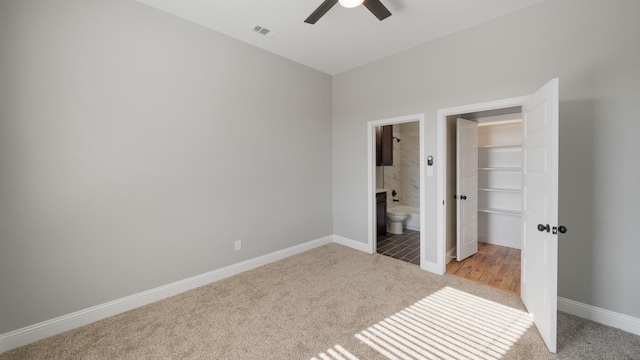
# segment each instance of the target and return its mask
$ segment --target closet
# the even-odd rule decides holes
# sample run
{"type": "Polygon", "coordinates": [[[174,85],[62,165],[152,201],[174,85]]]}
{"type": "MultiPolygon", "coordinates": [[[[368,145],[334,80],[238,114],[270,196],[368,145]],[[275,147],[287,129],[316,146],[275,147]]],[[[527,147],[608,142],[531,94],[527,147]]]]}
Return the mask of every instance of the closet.
{"type": "Polygon", "coordinates": [[[448,258],[461,261],[478,252],[478,242],[518,249],[522,249],[522,188],[523,180],[522,122],[521,109],[517,107],[481,112],[448,116],[446,122],[447,145],[446,166],[447,177],[446,197],[453,200],[447,208],[446,245],[448,258]]]}
{"type": "Polygon", "coordinates": [[[478,119],[478,210],[478,241],[512,248],[521,249],[522,171],[522,123],[519,114],[504,116],[500,119],[492,118],[484,118],[478,119]]]}

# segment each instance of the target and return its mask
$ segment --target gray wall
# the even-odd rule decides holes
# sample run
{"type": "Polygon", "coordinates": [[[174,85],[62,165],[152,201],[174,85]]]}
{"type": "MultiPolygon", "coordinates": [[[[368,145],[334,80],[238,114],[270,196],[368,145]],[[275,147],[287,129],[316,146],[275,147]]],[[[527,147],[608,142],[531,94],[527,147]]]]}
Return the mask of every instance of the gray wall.
{"type": "MultiPolygon", "coordinates": [[[[436,114],[438,109],[531,94],[553,77],[560,78],[560,223],[569,227],[569,232],[559,238],[559,296],[640,318],[640,289],[637,285],[640,271],[636,264],[640,249],[637,227],[640,199],[640,168],[636,158],[640,151],[640,119],[640,20],[640,2],[633,0],[604,1],[596,0],[555,0],[541,3],[472,28],[335,76],[333,83],[333,213],[334,233],[363,243],[367,241],[367,184],[366,121],[424,112],[427,124],[426,155],[436,155],[436,114]]],[[[427,218],[433,222],[426,227],[428,260],[435,261],[436,229],[436,183],[433,177],[427,179],[427,218]]]]}
{"type": "Polygon", "coordinates": [[[1,0],[0,11],[0,334],[22,327],[332,234],[331,203],[331,77],[130,0],[24,1],[1,0]],[[243,251],[233,252],[233,240],[242,239],[243,251]]]}

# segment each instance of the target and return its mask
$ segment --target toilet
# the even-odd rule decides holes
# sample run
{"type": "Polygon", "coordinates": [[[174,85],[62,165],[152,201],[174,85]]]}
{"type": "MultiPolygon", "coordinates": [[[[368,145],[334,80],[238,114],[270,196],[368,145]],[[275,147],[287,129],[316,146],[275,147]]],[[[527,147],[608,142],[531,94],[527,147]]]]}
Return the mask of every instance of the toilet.
{"type": "Polygon", "coordinates": [[[387,218],[390,224],[389,232],[393,234],[403,234],[403,222],[408,218],[409,214],[407,213],[394,212],[388,211],[387,214],[387,218]]]}

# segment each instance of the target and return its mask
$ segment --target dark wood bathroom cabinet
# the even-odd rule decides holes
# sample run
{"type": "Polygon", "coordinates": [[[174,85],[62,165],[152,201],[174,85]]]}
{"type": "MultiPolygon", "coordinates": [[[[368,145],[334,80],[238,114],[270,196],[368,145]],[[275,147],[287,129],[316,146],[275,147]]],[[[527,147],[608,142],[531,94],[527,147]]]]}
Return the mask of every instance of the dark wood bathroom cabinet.
{"type": "Polygon", "coordinates": [[[393,125],[387,125],[383,126],[376,127],[376,166],[393,166],[393,125]]]}

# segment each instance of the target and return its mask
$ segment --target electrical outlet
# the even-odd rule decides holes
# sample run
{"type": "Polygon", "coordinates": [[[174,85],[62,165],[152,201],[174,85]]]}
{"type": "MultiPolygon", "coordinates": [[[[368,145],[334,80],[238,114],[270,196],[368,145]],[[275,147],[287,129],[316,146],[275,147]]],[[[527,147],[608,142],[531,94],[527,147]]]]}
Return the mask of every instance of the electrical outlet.
{"type": "Polygon", "coordinates": [[[241,240],[236,240],[234,244],[234,250],[236,251],[241,250],[241,240]]]}

